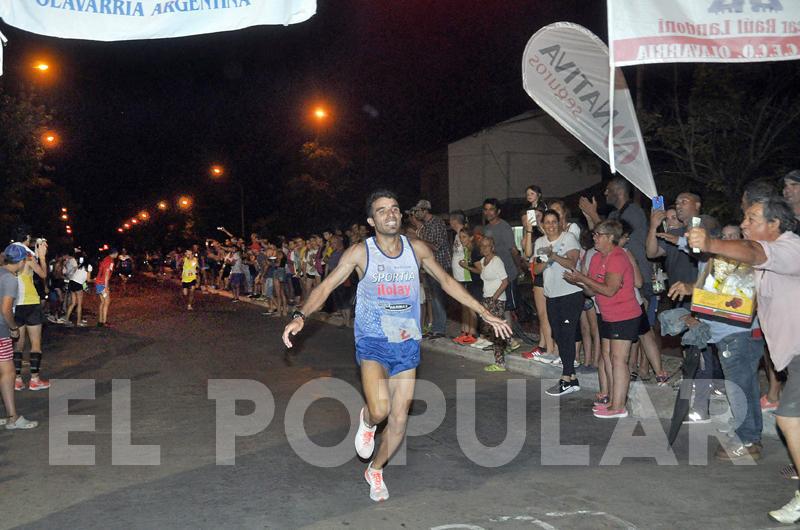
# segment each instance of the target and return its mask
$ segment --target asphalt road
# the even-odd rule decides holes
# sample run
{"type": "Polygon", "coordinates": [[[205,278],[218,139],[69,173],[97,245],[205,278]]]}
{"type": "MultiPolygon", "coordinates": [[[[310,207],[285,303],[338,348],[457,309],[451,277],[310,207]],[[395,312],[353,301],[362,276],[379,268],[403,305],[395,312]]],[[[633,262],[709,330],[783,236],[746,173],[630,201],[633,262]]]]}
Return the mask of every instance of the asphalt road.
{"type": "Polygon", "coordinates": [[[798,485],[778,477],[787,457],[779,441],[765,440],[764,457],[756,466],[735,466],[713,460],[716,442],[698,437],[692,462],[708,459],[708,464],[690,465],[688,433],[683,433],[673,455],[663,450],[661,425],[636,426],[635,420],[595,420],[590,413],[592,394],[583,391],[558,400],[541,395],[541,382],[511,374],[487,374],[477,365],[459,358],[423,352],[418,399],[414,404],[410,428],[429,433],[408,438],[404,465],[390,465],[384,473],[391,497],[380,505],[370,501],[363,475],[365,464],[356,457],[351,442],[359,408],[359,375],[353,359],[352,330],[310,321],[290,356],[279,342],[283,321],[263,316],[259,307],[201,294],[192,313],[186,312],[175,287],[143,284],[130,289],[126,297],[115,291],[110,313],[111,329],[47,327],[44,372],[54,383],[50,391],[17,393],[18,407],[27,417],[43,421],[38,430],[0,433],[0,527],[45,528],[544,528],[548,529],[617,528],[778,528],[765,514],[788,500],[798,485]],[[67,421],[81,421],[81,415],[94,415],[94,431],[65,434],[67,421]],[[257,433],[235,438],[235,464],[224,450],[236,431],[257,433]],[[63,412],[64,395],[91,395],[95,398],[69,400],[69,419],[63,412]],[[66,440],[72,447],[92,445],[95,453],[65,452],[66,440]],[[554,446],[559,435],[561,443],[586,446],[578,450],[554,446]],[[491,451],[509,437],[508,451],[491,451]],[[617,465],[612,462],[618,454],[632,455],[617,465]],[[475,410],[475,428],[469,423],[470,411],[475,410]],[[231,418],[233,398],[238,418],[231,418]],[[668,465],[657,465],[654,453],[668,465]]]}

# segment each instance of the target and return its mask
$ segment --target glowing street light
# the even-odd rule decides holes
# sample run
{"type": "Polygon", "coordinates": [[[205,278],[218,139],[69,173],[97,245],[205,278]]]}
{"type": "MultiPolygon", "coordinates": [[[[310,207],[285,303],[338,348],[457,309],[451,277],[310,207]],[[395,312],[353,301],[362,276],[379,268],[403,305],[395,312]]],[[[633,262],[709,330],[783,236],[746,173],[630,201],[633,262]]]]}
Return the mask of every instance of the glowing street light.
{"type": "Polygon", "coordinates": [[[138,224],[138,219],[134,218],[132,218],[130,222],[133,224],[138,224]]]}
{"type": "Polygon", "coordinates": [[[68,209],[67,211],[67,208],[61,208],[61,212],[63,213],[67,213],[68,209]]]}
{"type": "Polygon", "coordinates": [[[132,226],[128,223],[124,223],[123,227],[126,229],[130,229],[131,227],[132,226]]]}
{"type": "Polygon", "coordinates": [[[323,120],[329,116],[328,111],[323,107],[319,106],[314,109],[313,114],[316,119],[320,121],[323,120]]]}
{"type": "Polygon", "coordinates": [[[57,146],[59,142],[59,138],[57,134],[53,131],[46,131],[42,136],[42,141],[45,145],[49,147],[53,147],[57,146]]]}
{"type": "Polygon", "coordinates": [[[70,225],[66,225],[65,228],[69,230],[71,230],[71,226],[70,225]]]}
{"type": "Polygon", "coordinates": [[[39,72],[44,73],[46,73],[50,68],[49,64],[43,61],[38,61],[34,64],[33,68],[39,72]]]}
{"type": "Polygon", "coordinates": [[[69,219],[68,214],[64,213],[60,216],[61,219],[65,221],[69,219]]]}
{"type": "Polygon", "coordinates": [[[186,210],[191,208],[192,202],[191,198],[187,196],[181,196],[178,200],[178,205],[180,209],[186,210]]]}
{"type": "Polygon", "coordinates": [[[167,202],[162,200],[157,203],[157,208],[162,211],[164,211],[168,209],[168,204],[167,202]]]}
{"type": "Polygon", "coordinates": [[[124,229],[121,227],[119,227],[118,229],[117,227],[117,231],[120,233],[124,232],[124,229]]]}
{"type": "Polygon", "coordinates": [[[214,165],[210,167],[210,172],[213,178],[214,177],[219,177],[223,176],[225,171],[223,166],[219,165],[214,165]]]}
{"type": "Polygon", "coordinates": [[[149,214],[146,210],[142,210],[138,215],[141,220],[145,220],[149,219],[150,215],[149,214]]]}

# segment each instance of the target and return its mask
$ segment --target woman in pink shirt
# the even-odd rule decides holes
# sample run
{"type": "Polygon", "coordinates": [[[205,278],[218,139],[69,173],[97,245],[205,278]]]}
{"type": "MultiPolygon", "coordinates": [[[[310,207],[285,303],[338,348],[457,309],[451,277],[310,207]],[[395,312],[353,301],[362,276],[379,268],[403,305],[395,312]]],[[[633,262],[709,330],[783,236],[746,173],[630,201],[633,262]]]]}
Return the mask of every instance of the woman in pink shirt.
{"type": "Polygon", "coordinates": [[[592,257],[587,275],[575,270],[565,273],[565,279],[582,287],[589,296],[595,296],[600,310],[600,334],[603,343],[602,360],[606,381],[605,388],[610,390],[610,396],[600,396],[593,409],[594,416],[600,418],[613,418],[628,417],[628,412],[625,406],[630,378],[627,362],[631,343],[638,338],[639,322],[642,312],[635,295],[634,270],[624,250],[618,246],[623,232],[622,225],[617,221],[610,220],[599,223],[594,229],[593,238],[597,253],[592,257]]]}

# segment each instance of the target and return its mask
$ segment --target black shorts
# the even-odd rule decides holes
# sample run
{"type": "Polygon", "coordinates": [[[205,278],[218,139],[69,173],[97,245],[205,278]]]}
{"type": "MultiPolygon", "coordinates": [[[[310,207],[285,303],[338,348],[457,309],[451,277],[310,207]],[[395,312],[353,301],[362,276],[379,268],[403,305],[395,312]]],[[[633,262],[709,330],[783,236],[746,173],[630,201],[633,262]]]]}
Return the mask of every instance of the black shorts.
{"type": "Polygon", "coordinates": [[[604,320],[599,321],[599,330],[601,338],[615,340],[625,340],[634,341],[638,339],[641,316],[638,316],[632,319],[615,322],[607,322],[604,320]]]}
{"type": "Polygon", "coordinates": [[[194,287],[197,285],[197,280],[193,280],[189,282],[182,282],[182,288],[187,289],[194,287]]]}
{"type": "Polygon", "coordinates": [[[84,290],[83,285],[77,282],[70,280],[68,283],[68,290],[71,292],[79,292],[84,290]]]}
{"type": "Polygon", "coordinates": [[[43,315],[41,307],[39,304],[33,304],[31,305],[19,305],[15,307],[14,316],[16,322],[18,326],[35,326],[43,324],[43,315]]]}

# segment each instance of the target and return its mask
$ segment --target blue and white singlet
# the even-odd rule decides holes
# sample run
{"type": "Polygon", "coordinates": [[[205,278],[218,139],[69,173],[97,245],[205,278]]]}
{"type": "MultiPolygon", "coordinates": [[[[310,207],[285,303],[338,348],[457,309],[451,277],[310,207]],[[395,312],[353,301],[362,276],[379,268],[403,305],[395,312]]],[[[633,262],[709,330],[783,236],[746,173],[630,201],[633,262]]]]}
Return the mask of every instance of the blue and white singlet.
{"type": "Polygon", "coordinates": [[[390,343],[400,343],[410,340],[421,340],[420,311],[419,293],[420,295],[419,268],[413,249],[408,239],[401,235],[401,253],[395,258],[385,255],[378,246],[374,237],[370,237],[365,241],[367,249],[367,263],[365,271],[357,286],[356,305],[354,329],[356,344],[363,338],[385,340],[390,343]]]}

